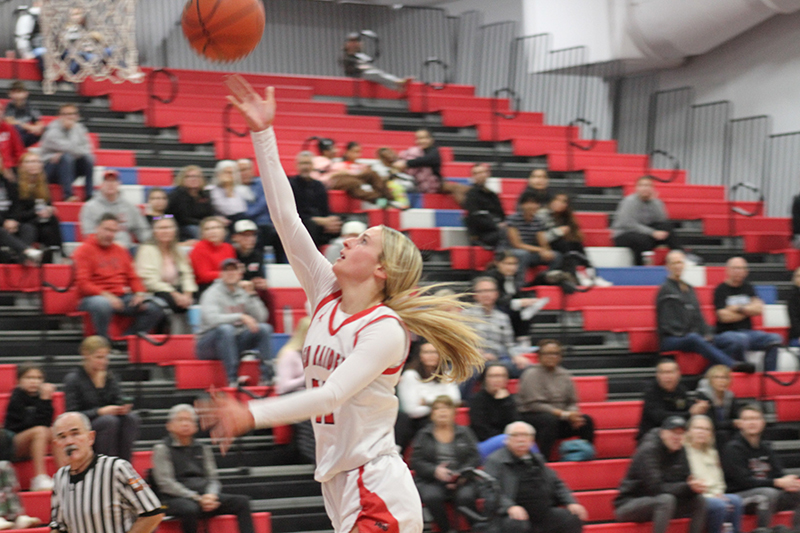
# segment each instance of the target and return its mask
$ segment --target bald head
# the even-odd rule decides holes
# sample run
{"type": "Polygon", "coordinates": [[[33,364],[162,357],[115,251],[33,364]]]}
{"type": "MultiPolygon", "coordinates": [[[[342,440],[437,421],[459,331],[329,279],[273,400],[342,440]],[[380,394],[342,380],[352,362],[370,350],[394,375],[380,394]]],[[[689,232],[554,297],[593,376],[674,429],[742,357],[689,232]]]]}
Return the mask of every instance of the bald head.
{"type": "Polygon", "coordinates": [[[749,273],[747,261],[741,257],[731,257],[726,263],[726,283],[731,286],[738,287],[744,283],[749,273]]]}
{"type": "Polygon", "coordinates": [[[665,260],[670,279],[676,280],[680,280],[685,267],[685,254],[679,250],[673,250],[667,254],[665,260]]]}

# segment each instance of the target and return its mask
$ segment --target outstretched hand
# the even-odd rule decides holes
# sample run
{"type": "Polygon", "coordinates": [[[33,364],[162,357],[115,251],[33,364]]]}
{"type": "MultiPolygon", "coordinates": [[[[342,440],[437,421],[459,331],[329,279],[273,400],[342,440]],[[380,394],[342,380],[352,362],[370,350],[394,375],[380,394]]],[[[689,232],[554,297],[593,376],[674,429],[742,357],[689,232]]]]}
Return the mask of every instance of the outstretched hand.
{"type": "Polygon", "coordinates": [[[200,419],[202,429],[209,429],[213,444],[219,444],[221,453],[224,455],[230,447],[234,438],[248,432],[254,428],[254,421],[251,413],[246,405],[220,391],[212,391],[209,399],[197,400],[194,404],[200,419]]]}
{"type": "Polygon", "coordinates": [[[231,93],[227,97],[228,101],[236,107],[243,117],[251,131],[262,131],[270,127],[275,118],[276,104],[274,96],[274,87],[267,87],[263,99],[255,90],[241,75],[235,74],[225,79],[225,83],[231,93]]]}

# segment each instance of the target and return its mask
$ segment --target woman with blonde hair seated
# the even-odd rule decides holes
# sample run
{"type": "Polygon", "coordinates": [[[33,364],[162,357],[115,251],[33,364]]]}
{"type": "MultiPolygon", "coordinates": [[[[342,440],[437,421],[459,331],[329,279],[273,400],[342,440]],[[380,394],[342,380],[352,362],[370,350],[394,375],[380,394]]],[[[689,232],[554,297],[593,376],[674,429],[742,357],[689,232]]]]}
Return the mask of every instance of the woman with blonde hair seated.
{"type": "Polygon", "coordinates": [[[707,370],[704,378],[699,382],[697,390],[699,401],[705,400],[710,404],[707,412],[713,422],[717,447],[721,449],[733,437],[737,431],[735,423],[741,403],[730,389],[732,381],[731,368],[722,364],[712,366],[707,370]]]}
{"type": "Polygon", "coordinates": [[[688,422],[684,446],[692,477],[701,480],[705,483],[705,489],[703,493],[706,502],[707,522],[707,533],[721,533],[724,524],[731,523],[734,533],[740,533],[743,510],[743,501],[737,494],[725,494],[726,486],[718,452],[715,446],[714,427],[710,418],[705,415],[693,415],[688,422]]]}
{"type": "Polygon", "coordinates": [[[214,185],[210,191],[211,199],[215,214],[224,217],[232,223],[244,218],[247,208],[247,202],[253,200],[253,194],[249,187],[242,185],[237,163],[231,160],[224,160],[218,162],[215,168],[214,185]]]}

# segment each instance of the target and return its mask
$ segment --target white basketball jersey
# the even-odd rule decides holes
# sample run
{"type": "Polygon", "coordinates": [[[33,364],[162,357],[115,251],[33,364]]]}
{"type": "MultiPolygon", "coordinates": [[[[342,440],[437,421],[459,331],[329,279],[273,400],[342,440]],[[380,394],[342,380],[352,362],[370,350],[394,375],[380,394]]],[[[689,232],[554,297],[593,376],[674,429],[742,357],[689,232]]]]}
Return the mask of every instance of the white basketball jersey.
{"type": "Polygon", "coordinates": [[[396,453],[395,448],[394,428],[399,403],[394,391],[409,350],[409,334],[396,312],[381,304],[350,316],[339,311],[341,291],[328,295],[318,304],[310,324],[302,354],[307,389],[322,386],[331,374],[353,351],[357,345],[360,332],[366,328],[401,328],[405,331],[406,345],[403,351],[403,358],[333,412],[312,419],[316,440],[316,452],[317,466],[315,477],[320,482],[327,481],[338,473],[355,469],[379,456],[396,453]]]}

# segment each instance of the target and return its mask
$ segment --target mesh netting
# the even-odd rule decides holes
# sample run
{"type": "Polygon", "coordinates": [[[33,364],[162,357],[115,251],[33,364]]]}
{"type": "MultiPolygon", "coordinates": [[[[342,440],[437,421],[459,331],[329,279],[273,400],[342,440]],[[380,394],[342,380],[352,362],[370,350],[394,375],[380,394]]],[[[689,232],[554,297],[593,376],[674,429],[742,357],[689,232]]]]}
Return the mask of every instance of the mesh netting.
{"type": "Polygon", "coordinates": [[[45,70],[43,87],[45,92],[53,94],[58,80],[79,83],[90,77],[96,80],[109,80],[115,83],[126,81],[141,82],[144,77],[138,67],[138,53],[135,37],[135,14],[136,0],[45,0],[42,6],[41,25],[45,48],[44,61],[45,70]]]}

